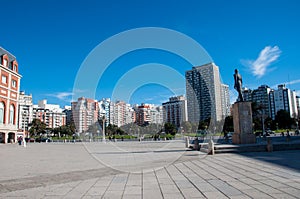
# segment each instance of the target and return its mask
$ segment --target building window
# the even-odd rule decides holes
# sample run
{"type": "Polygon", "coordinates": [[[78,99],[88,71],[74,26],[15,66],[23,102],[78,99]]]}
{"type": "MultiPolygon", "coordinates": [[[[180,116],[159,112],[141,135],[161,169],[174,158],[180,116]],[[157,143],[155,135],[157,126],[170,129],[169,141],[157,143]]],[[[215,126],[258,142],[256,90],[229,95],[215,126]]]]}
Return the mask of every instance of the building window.
{"type": "Polygon", "coordinates": [[[16,88],[17,84],[17,81],[16,80],[12,80],[12,87],[15,88],[16,88]]]}
{"type": "Polygon", "coordinates": [[[3,61],[3,66],[7,67],[8,61],[8,60],[4,58],[3,61]]]}
{"type": "Polygon", "coordinates": [[[13,71],[17,71],[17,67],[14,63],[13,67],[13,71]]]}
{"type": "Polygon", "coordinates": [[[2,79],[1,80],[3,84],[7,84],[7,77],[4,75],[2,75],[2,79]]]}
{"type": "Polygon", "coordinates": [[[3,102],[0,102],[0,124],[3,124],[4,120],[4,106],[3,102]]]}
{"type": "Polygon", "coordinates": [[[10,113],[9,122],[10,124],[14,124],[14,120],[15,116],[14,118],[15,111],[15,109],[14,105],[10,105],[10,113]]]}

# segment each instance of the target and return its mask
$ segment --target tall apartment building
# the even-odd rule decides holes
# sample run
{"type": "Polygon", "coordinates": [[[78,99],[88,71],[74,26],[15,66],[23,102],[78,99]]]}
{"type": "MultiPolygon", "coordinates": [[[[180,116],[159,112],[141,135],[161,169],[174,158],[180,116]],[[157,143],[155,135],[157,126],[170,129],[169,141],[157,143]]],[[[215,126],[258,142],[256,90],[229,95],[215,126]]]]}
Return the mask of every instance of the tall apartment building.
{"type": "Polygon", "coordinates": [[[163,107],[161,106],[156,106],[152,105],[150,108],[150,123],[157,124],[163,124],[163,107]]]}
{"type": "Polygon", "coordinates": [[[32,122],[33,118],[33,106],[32,95],[26,95],[24,91],[21,91],[19,95],[19,115],[18,124],[18,128],[23,130],[27,132],[29,130],[28,125],[29,124],[32,122]]]}
{"type": "Polygon", "coordinates": [[[185,75],[186,81],[186,91],[188,114],[188,121],[197,123],[206,119],[210,118],[216,121],[220,121],[223,117],[222,109],[221,86],[219,70],[218,66],[213,63],[209,63],[201,66],[193,67],[192,70],[186,71],[185,75]]]}
{"type": "Polygon", "coordinates": [[[99,106],[97,101],[92,99],[81,97],[76,101],[71,103],[72,109],[73,120],[75,124],[77,134],[85,133],[88,130],[89,126],[97,122],[98,122],[99,116],[99,106]]]}
{"type": "Polygon", "coordinates": [[[229,86],[225,84],[221,84],[221,100],[222,114],[224,119],[232,113],[230,111],[231,105],[230,101],[229,86]]]}
{"type": "Polygon", "coordinates": [[[273,119],[274,120],[276,115],[278,111],[283,110],[287,110],[285,111],[289,112],[291,117],[296,118],[298,115],[297,103],[296,98],[296,93],[285,87],[287,86],[283,85],[278,85],[278,89],[276,90],[270,88],[270,87],[266,85],[262,85],[256,89],[253,90],[249,89],[244,89],[243,94],[243,96],[246,102],[247,101],[256,102],[258,106],[260,106],[265,117],[269,117],[273,119]]]}
{"type": "Polygon", "coordinates": [[[268,86],[266,85],[262,85],[255,89],[253,90],[249,89],[245,89],[243,92],[243,96],[245,101],[247,101],[256,102],[258,106],[260,106],[262,110],[265,117],[271,117],[272,113],[272,108],[270,98],[270,93],[274,91],[268,86]]]}
{"type": "MultiPolygon", "coordinates": [[[[135,114],[133,108],[128,104],[123,101],[118,101],[114,102],[110,102],[109,107],[109,116],[106,118],[110,118],[107,120],[109,124],[112,124],[117,126],[120,127],[130,123],[133,123],[135,120],[135,114]]],[[[106,116],[107,115],[107,111],[105,111],[106,116]]],[[[103,109],[105,107],[102,107],[102,111],[103,109]]]]}
{"type": "Polygon", "coordinates": [[[103,119],[101,118],[105,117],[105,124],[107,127],[110,122],[110,114],[111,102],[110,98],[103,98],[103,99],[98,101],[99,109],[99,119],[103,119]]]}
{"type": "Polygon", "coordinates": [[[135,121],[137,125],[146,125],[152,123],[158,124],[162,124],[163,122],[163,110],[162,106],[158,106],[147,104],[142,103],[140,106],[135,106],[134,108],[136,119],[135,121]]]}
{"type": "Polygon", "coordinates": [[[73,122],[72,107],[70,106],[64,106],[63,111],[65,113],[66,117],[66,125],[69,125],[73,123],[73,122]]]}
{"type": "Polygon", "coordinates": [[[298,118],[300,118],[300,97],[298,96],[296,96],[296,101],[298,114],[298,118]]]}
{"type": "Polygon", "coordinates": [[[33,105],[33,119],[38,119],[45,123],[47,128],[56,128],[61,126],[66,125],[66,113],[61,109],[59,105],[53,104],[47,104],[47,100],[40,100],[39,102],[38,100],[38,105],[33,105]]]}
{"type": "Polygon", "coordinates": [[[0,47],[0,74],[1,78],[0,87],[0,142],[5,143],[12,142],[16,142],[18,136],[24,136],[24,132],[18,132],[18,118],[19,110],[18,112],[19,105],[18,101],[19,97],[20,82],[21,76],[18,71],[18,63],[15,56],[4,49],[4,48],[0,47]]]}
{"type": "Polygon", "coordinates": [[[285,110],[291,114],[289,115],[293,118],[297,118],[298,116],[298,112],[296,99],[296,95],[295,91],[292,91],[289,89],[283,84],[284,85],[278,85],[278,89],[273,91],[270,93],[271,109],[271,118],[274,119],[276,115],[279,110],[285,110]]]}
{"type": "Polygon", "coordinates": [[[185,97],[181,95],[182,96],[178,96],[169,98],[169,101],[162,104],[163,110],[163,118],[165,123],[171,123],[175,125],[176,127],[180,127],[183,121],[188,121],[187,108],[187,101],[185,97]]]}

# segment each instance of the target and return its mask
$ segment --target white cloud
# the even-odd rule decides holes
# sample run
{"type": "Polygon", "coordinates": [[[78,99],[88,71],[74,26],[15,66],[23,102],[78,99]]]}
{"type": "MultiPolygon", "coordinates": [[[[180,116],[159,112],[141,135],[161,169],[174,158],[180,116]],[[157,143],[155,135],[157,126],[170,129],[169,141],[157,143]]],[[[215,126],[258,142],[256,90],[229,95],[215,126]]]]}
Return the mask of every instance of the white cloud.
{"type": "Polygon", "coordinates": [[[266,46],[260,53],[257,59],[255,60],[242,60],[242,64],[250,69],[251,73],[255,76],[259,78],[260,78],[266,74],[266,72],[269,72],[275,69],[276,68],[268,68],[270,65],[278,59],[281,53],[281,51],[278,46],[270,47],[272,46],[266,46]]]}
{"type": "Polygon", "coordinates": [[[57,98],[64,101],[71,101],[70,97],[74,95],[73,94],[72,92],[60,92],[52,94],[47,94],[47,96],[49,96],[57,98]]]}
{"type": "Polygon", "coordinates": [[[298,80],[293,80],[289,82],[285,82],[279,83],[275,85],[271,86],[271,88],[277,88],[278,85],[280,85],[284,84],[288,86],[291,85],[300,83],[300,79],[296,79],[298,80]]]}

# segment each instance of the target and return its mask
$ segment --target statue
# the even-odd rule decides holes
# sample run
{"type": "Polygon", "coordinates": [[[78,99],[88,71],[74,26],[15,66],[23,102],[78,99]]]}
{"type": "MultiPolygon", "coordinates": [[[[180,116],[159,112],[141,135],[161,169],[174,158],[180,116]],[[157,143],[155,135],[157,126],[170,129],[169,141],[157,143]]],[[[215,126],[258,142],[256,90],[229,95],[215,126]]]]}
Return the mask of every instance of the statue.
{"type": "Polygon", "coordinates": [[[235,69],[234,80],[234,88],[237,90],[238,94],[238,100],[239,102],[243,102],[244,101],[242,93],[242,77],[239,73],[237,69],[235,69]]]}

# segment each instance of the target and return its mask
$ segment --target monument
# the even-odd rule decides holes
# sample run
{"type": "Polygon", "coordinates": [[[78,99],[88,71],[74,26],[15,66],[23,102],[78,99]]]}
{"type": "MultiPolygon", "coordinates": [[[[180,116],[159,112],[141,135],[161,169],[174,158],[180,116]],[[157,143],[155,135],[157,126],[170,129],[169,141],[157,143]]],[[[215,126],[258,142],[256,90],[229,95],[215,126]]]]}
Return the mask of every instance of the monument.
{"type": "Polygon", "coordinates": [[[251,102],[245,102],[243,98],[242,91],[242,77],[239,73],[237,69],[235,69],[234,80],[234,88],[237,90],[238,94],[238,98],[237,102],[234,103],[233,108],[233,117],[234,133],[232,137],[232,143],[235,144],[248,144],[255,143],[256,141],[255,135],[253,133],[252,124],[253,126],[252,115],[251,102]]]}

